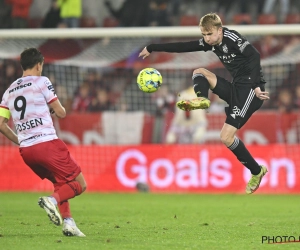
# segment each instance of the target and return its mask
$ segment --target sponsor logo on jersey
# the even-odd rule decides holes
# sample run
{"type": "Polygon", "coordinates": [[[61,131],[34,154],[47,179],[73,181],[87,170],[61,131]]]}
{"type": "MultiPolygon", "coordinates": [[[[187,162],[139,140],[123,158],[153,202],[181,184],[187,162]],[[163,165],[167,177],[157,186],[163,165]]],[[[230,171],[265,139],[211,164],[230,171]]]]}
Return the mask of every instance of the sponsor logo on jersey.
{"type": "Polygon", "coordinates": [[[11,93],[20,89],[22,89],[26,87],[30,86],[33,84],[31,82],[21,85],[18,86],[14,88],[9,90],[9,93],[11,93]]]}
{"type": "Polygon", "coordinates": [[[224,53],[228,53],[228,49],[226,44],[225,43],[222,47],[224,53]]]}
{"type": "Polygon", "coordinates": [[[48,85],[48,89],[54,93],[54,95],[56,95],[53,85],[48,85]]]}
{"type": "Polygon", "coordinates": [[[221,60],[225,63],[232,63],[230,62],[234,61],[234,57],[235,57],[237,56],[233,53],[229,55],[225,55],[219,56],[220,60],[221,60]]]}
{"type": "Polygon", "coordinates": [[[21,79],[20,78],[17,82],[18,85],[21,84],[23,80],[21,79]]]}
{"type": "Polygon", "coordinates": [[[36,118],[38,119],[33,119],[23,123],[19,124],[16,125],[16,130],[20,132],[26,130],[34,128],[40,125],[43,125],[42,118],[36,118]]]}
{"type": "Polygon", "coordinates": [[[202,37],[199,41],[199,45],[202,46],[204,46],[203,39],[202,37]]]}
{"type": "Polygon", "coordinates": [[[47,80],[44,82],[47,86],[52,85],[50,81],[48,80],[47,80]]]}

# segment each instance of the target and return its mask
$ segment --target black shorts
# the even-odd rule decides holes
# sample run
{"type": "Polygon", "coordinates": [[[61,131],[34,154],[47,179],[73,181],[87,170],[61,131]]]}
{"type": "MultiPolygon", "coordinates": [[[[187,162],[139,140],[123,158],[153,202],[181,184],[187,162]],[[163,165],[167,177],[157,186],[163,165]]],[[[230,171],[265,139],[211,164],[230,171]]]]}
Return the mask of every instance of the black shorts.
{"type": "MultiPolygon", "coordinates": [[[[233,126],[238,129],[239,129],[246,123],[253,113],[261,107],[264,101],[257,98],[254,91],[249,84],[237,83],[232,83],[223,78],[217,76],[217,82],[216,86],[212,91],[213,93],[218,95],[222,100],[226,101],[230,105],[227,107],[225,107],[226,119],[225,123],[233,126]]],[[[262,85],[260,90],[264,91],[264,85],[262,85]]]]}

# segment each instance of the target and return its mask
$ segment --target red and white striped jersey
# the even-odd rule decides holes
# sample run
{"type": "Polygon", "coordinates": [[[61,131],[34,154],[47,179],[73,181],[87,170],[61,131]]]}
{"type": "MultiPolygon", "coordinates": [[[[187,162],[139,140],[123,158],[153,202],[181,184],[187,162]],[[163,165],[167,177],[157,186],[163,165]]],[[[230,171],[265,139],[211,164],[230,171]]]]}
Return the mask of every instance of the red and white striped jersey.
{"type": "Polygon", "coordinates": [[[39,143],[52,140],[57,138],[56,133],[50,113],[48,105],[49,104],[57,99],[53,85],[47,77],[41,76],[27,76],[18,79],[11,84],[4,94],[0,107],[2,108],[9,109],[18,135],[18,139],[21,147],[31,146],[39,143]]]}

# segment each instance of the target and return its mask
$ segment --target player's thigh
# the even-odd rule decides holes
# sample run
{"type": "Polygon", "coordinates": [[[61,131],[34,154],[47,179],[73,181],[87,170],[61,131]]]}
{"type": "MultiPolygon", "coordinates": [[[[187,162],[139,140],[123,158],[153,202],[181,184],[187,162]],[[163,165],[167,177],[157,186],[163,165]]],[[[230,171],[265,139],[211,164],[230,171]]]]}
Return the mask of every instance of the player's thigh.
{"type": "Polygon", "coordinates": [[[231,90],[232,92],[232,83],[227,80],[221,77],[217,76],[217,82],[215,88],[212,89],[212,92],[217,95],[219,96],[219,98],[225,101],[229,104],[230,104],[232,95],[231,90]]]}
{"type": "Polygon", "coordinates": [[[215,87],[217,83],[217,76],[215,74],[208,70],[204,68],[198,68],[193,71],[193,75],[197,74],[201,74],[205,76],[205,77],[208,81],[210,86],[210,89],[216,88],[215,87]]]}
{"type": "Polygon", "coordinates": [[[250,104],[248,108],[247,107],[247,103],[245,103],[245,108],[247,109],[242,110],[240,117],[241,121],[239,129],[240,128],[250,119],[250,118],[253,114],[255,112],[262,106],[263,102],[263,100],[261,100],[255,96],[254,97],[250,104]]]}
{"type": "Polygon", "coordinates": [[[51,150],[51,155],[50,155],[46,158],[39,159],[44,163],[45,167],[52,171],[58,183],[59,182],[67,182],[73,180],[81,173],[81,169],[80,167],[70,153],[67,147],[64,142],[59,139],[58,139],[47,142],[48,143],[47,148],[48,146],[51,150]]]}
{"type": "Polygon", "coordinates": [[[230,103],[229,107],[226,107],[225,110],[227,116],[226,121],[226,123],[231,125],[239,129],[246,123],[253,114],[256,111],[262,106],[263,102],[263,101],[256,97],[254,90],[250,87],[246,88],[247,87],[238,87],[235,89],[235,93],[231,103],[230,103]]]}
{"type": "Polygon", "coordinates": [[[35,162],[52,173],[55,178],[56,182],[63,183],[74,180],[81,172],[81,168],[80,167],[73,158],[64,142],[59,139],[54,140],[45,142],[32,146],[32,154],[35,155],[35,162]]]}
{"type": "Polygon", "coordinates": [[[54,183],[55,181],[56,183],[55,178],[51,171],[44,167],[40,164],[36,162],[34,153],[33,155],[31,147],[20,147],[19,150],[25,164],[38,176],[42,179],[47,179],[54,183]]]}

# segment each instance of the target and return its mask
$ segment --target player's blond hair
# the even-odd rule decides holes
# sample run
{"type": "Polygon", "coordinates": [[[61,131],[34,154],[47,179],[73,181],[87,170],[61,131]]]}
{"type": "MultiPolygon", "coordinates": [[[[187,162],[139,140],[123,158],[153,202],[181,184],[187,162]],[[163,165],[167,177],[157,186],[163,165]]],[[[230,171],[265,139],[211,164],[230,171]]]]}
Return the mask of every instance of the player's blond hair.
{"type": "Polygon", "coordinates": [[[215,13],[210,13],[205,15],[200,19],[199,26],[200,26],[204,28],[204,30],[209,31],[211,31],[215,26],[218,30],[221,26],[222,28],[222,22],[220,17],[215,13]]]}

